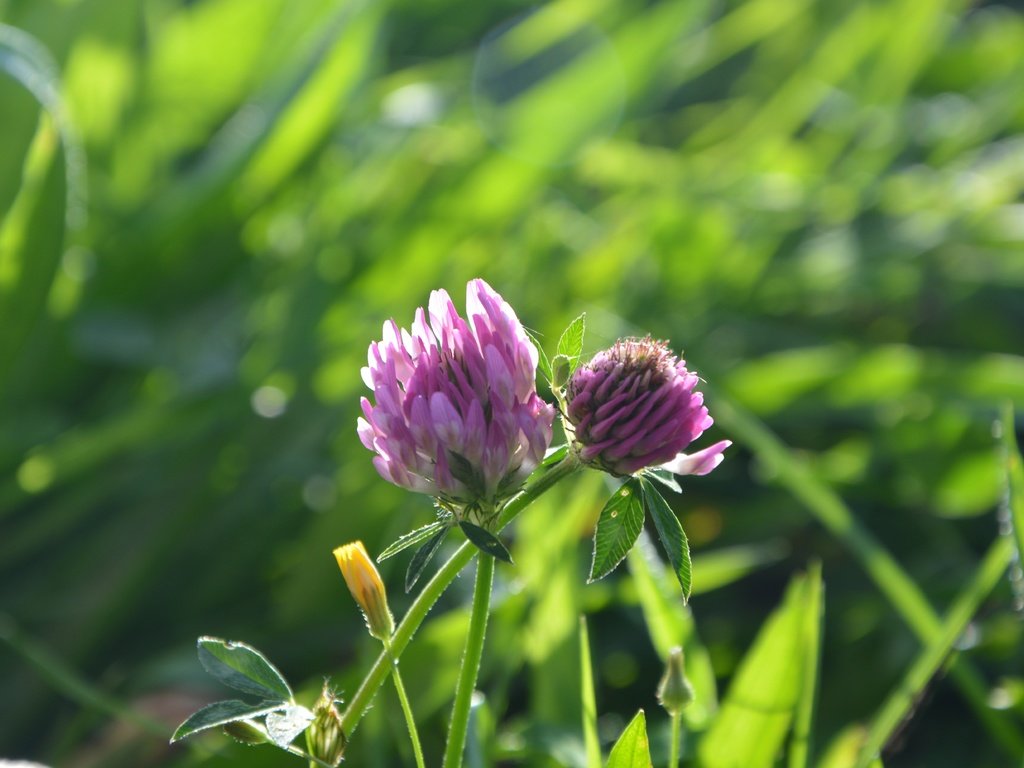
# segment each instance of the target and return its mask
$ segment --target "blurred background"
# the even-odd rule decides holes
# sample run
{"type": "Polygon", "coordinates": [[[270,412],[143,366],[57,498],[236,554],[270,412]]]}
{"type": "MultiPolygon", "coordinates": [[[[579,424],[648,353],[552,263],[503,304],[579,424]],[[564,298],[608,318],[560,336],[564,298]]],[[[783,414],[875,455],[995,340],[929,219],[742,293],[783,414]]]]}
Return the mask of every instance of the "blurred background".
{"type": "MultiPolygon", "coordinates": [[[[715,425],[705,440],[734,439],[724,465],[673,498],[696,556],[693,616],[720,694],[793,574],[820,560],[827,592],[815,754],[872,717],[922,644],[844,521],[874,537],[941,617],[998,532],[1004,473],[991,427],[1004,401],[1024,407],[1024,25],[1022,4],[928,0],[561,0],[540,6],[503,0],[0,0],[0,661],[0,754],[65,766],[301,765],[295,758],[214,738],[195,748],[165,746],[173,727],[202,703],[232,696],[203,673],[194,652],[200,633],[244,640],[265,651],[311,702],[325,676],[350,693],[376,651],[329,552],[358,537],[374,552],[433,516],[430,502],[379,480],[354,432],[367,346],[388,316],[405,326],[433,288],[446,287],[462,310],[466,280],[481,275],[504,295],[550,350],[567,321],[586,310],[589,353],[633,333],[668,339],[704,377],[715,425]]],[[[591,529],[610,486],[594,472],[562,486],[523,515],[511,540],[517,567],[501,567],[481,686],[488,695],[473,742],[508,765],[582,766],[576,615],[588,614],[603,738],[611,741],[639,706],[649,713],[655,764],[664,763],[666,724],[653,696],[661,669],[628,568],[587,586],[591,529]]],[[[1012,579],[1002,580],[958,644],[975,675],[974,692],[939,674],[886,759],[886,766],[1019,766],[1024,736],[1024,629],[1012,579]]],[[[402,660],[430,760],[439,756],[465,625],[469,577],[452,587],[402,660]]],[[[350,746],[350,765],[411,764],[393,692],[386,687],[350,746]]],[[[397,615],[410,601],[401,588],[407,556],[383,565],[397,615]]]]}

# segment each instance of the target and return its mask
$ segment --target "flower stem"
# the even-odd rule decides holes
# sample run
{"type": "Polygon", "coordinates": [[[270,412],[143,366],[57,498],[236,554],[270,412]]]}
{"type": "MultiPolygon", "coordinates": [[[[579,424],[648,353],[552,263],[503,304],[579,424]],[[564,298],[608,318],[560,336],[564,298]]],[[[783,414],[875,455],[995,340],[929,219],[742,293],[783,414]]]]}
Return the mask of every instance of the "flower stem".
{"type": "MultiPolygon", "coordinates": [[[[349,737],[369,707],[373,698],[388,675],[393,659],[398,659],[433,605],[462,569],[479,550],[470,542],[463,543],[427,584],[416,598],[399,624],[391,640],[391,654],[383,650],[365,677],[342,715],[343,732],[349,737]]],[[[507,503],[501,513],[498,526],[499,530],[544,493],[560,481],[572,474],[581,466],[578,460],[571,452],[564,460],[550,469],[507,503]]]]}
{"type": "Polygon", "coordinates": [[[679,762],[679,758],[681,711],[677,710],[671,716],[671,732],[670,751],[669,768],[678,768],[679,762]]]}
{"type": "Polygon", "coordinates": [[[469,629],[456,689],[443,764],[443,768],[460,768],[466,740],[471,703],[481,660],[490,605],[494,568],[494,557],[482,554],[478,559],[469,629]]]}
{"type": "MultiPolygon", "coordinates": [[[[392,656],[392,663],[391,676],[402,708],[413,749],[417,768],[425,768],[425,764],[421,744],[411,707],[400,675],[397,657],[392,656]]],[[[390,654],[390,643],[385,643],[386,652],[390,654]]]]}

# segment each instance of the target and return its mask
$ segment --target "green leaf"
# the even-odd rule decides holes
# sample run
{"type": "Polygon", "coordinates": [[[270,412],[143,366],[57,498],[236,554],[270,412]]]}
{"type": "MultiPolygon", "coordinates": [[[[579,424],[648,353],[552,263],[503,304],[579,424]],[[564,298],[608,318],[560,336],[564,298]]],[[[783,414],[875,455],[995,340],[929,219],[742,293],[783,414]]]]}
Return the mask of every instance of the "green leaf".
{"type": "Polygon", "coordinates": [[[1009,517],[1019,556],[1024,558],[1024,465],[1016,438],[1014,413],[1012,403],[1007,403],[1003,409],[1001,427],[1006,475],[1009,517]]]}
{"type": "Polygon", "coordinates": [[[531,331],[524,329],[524,330],[536,348],[538,353],[538,372],[542,374],[549,383],[553,380],[551,364],[540,342],[535,335],[531,331]]]}
{"type": "Polygon", "coordinates": [[[572,321],[562,334],[558,342],[556,350],[556,356],[563,356],[568,359],[570,375],[577,368],[582,354],[585,325],[585,312],[572,321]]]}
{"type": "Polygon", "coordinates": [[[5,320],[0,326],[0,390],[6,386],[17,363],[31,348],[31,339],[47,322],[47,300],[64,251],[66,208],[66,155],[61,149],[53,122],[49,118],[42,120],[25,163],[25,178],[11,209],[0,220],[0,316],[5,320]]]}
{"type": "Polygon", "coordinates": [[[460,521],[459,526],[469,541],[483,552],[507,563],[512,564],[512,559],[507,549],[494,534],[481,527],[465,521],[460,521]]]}
{"type": "Polygon", "coordinates": [[[803,687],[806,670],[804,657],[807,647],[805,632],[811,617],[807,613],[820,610],[806,576],[797,576],[790,584],[782,605],[774,611],[762,627],[754,643],[739,666],[718,715],[702,740],[699,749],[700,764],[705,768],[772,768],[786,739],[803,687]]]}
{"type": "Polygon", "coordinates": [[[378,555],[377,562],[379,563],[429,538],[434,535],[440,530],[448,527],[449,524],[445,521],[435,521],[422,527],[403,535],[378,555]]]}
{"type": "Polygon", "coordinates": [[[281,674],[260,652],[244,643],[203,636],[197,642],[199,659],[204,668],[213,676],[225,684],[240,691],[274,701],[290,701],[293,695],[289,685],[281,674]]]}
{"type": "Polygon", "coordinates": [[[586,753],[586,768],[601,768],[602,759],[598,729],[598,725],[595,690],[588,629],[585,617],[581,615],[579,619],[580,669],[580,699],[582,704],[583,718],[582,723],[586,753]]]}
{"type": "Polygon", "coordinates": [[[677,493],[682,493],[682,487],[676,479],[675,475],[667,470],[655,468],[650,468],[644,471],[644,476],[661,484],[677,493]]]}
{"type": "Polygon", "coordinates": [[[611,496],[601,512],[594,534],[594,544],[592,564],[588,582],[596,581],[611,572],[622,560],[633,546],[643,527],[644,511],[640,492],[639,481],[635,478],[630,478],[611,496]]]}
{"type": "Polygon", "coordinates": [[[793,732],[789,746],[789,768],[810,768],[813,748],[812,739],[818,693],[818,681],[820,666],[822,623],[824,610],[823,587],[820,562],[813,562],[808,571],[808,584],[801,629],[803,645],[802,654],[804,666],[800,697],[798,701],[793,732]]]}
{"type": "Polygon", "coordinates": [[[564,444],[558,446],[550,447],[545,454],[540,464],[541,467],[547,467],[556,464],[565,458],[568,453],[568,445],[564,444]]]}
{"type": "Polygon", "coordinates": [[[171,738],[171,744],[200,731],[238,721],[263,716],[280,710],[287,705],[283,702],[262,702],[256,705],[237,700],[227,700],[214,703],[200,709],[185,720],[176,730],[171,738]]]}
{"type": "Polygon", "coordinates": [[[612,749],[607,764],[607,768],[652,768],[644,711],[641,709],[625,729],[612,749]]]}
{"type": "Polygon", "coordinates": [[[684,603],[688,600],[692,589],[692,569],[688,541],[680,523],[674,512],[655,487],[649,480],[642,478],[640,482],[646,508],[653,518],[662,545],[666,552],[673,570],[682,590],[684,603]]]}
{"type": "Polygon", "coordinates": [[[410,562],[406,573],[405,586],[405,592],[410,592],[431,559],[440,547],[450,528],[445,526],[417,550],[410,562]]]}

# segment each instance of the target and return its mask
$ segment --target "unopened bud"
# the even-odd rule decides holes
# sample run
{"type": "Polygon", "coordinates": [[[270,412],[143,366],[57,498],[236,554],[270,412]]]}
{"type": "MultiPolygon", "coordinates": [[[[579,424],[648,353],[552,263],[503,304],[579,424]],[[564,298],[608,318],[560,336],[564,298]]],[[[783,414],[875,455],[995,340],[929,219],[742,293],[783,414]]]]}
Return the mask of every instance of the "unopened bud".
{"type": "Polygon", "coordinates": [[[386,642],[394,632],[394,620],[388,607],[385,588],[379,574],[362,543],[358,541],[335,548],[334,554],[349,590],[363,612],[371,636],[386,642]]]}
{"type": "Polygon", "coordinates": [[[313,720],[309,726],[307,733],[309,740],[308,745],[313,756],[332,766],[337,766],[341,761],[347,742],[342,726],[341,718],[335,705],[335,697],[325,681],[322,693],[313,709],[313,720]]]}
{"type": "Polygon", "coordinates": [[[267,743],[268,739],[265,731],[250,721],[244,720],[240,720],[224,724],[223,729],[224,733],[238,742],[252,746],[267,743]]]}
{"type": "Polygon", "coordinates": [[[659,684],[657,693],[659,702],[664,709],[673,715],[677,714],[694,700],[694,691],[685,674],[683,650],[677,646],[671,649],[664,674],[659,684]]]}

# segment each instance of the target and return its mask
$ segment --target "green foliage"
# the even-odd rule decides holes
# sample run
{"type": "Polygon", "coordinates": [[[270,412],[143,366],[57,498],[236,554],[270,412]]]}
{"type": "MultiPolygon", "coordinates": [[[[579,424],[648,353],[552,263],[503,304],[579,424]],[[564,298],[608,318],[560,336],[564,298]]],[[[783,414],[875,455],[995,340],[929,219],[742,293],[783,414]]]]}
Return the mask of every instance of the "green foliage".
{"type": "Polygon", "coordinates": [[[640,478],[640,487],[643,497],[645,510],[651,517],[658,532],[659,538],[668,556],[669,562],[682,590],[682,596],[685,603],[689,599],[692,587],[692,572],[689,545],[685,534],[675,513],[655,486],[648,479],[640,478]]]}
{"type": "Polygon", "coordinates": [[[279,702],[252,704],[237,700],[227,700],[208,705],[197,711],[178,727],[171,738],[172,743],[207,729],[241,721],[247,721],[251,719],[268,715],[281,709],[283,704],[279,702]]]}
{"type": "Polygon", "coordinates": [[[224,640],[211,637],[201,637],[197,642],[199,660],[206,671],[225,685],[249,694],[280,702],[292,700],[293,693],[281,673],[257,650],[241,642],[224,640]]]}
{"type": "Polygon", "coordinates": [[[507,549],[495,535],[484,528],[463,520],[459,522],[459,526],[468,540],[484,553],[507,563],[512,564],[512,558],[507,549]]]}
{"type": "Polygon", "coordinates": [[[562,333],[558,341],[555,355],[550,364],[552,372],[551,380],[557,386],[564,386],[579,365],[582,354],[586,323],[585,312],[573,320],[562,333]]]}
{"type": "Polygon", "coordinates": [[[813,656],[817,643],[816,633],[808,633],[806,628],[818,621],[820,588],[814,577],[800,576],[791,583],[781,605],[767,620],[737,671],[716,718],[699,746],[701,764],[710,768],[741,766],[756,768],[772,766],[785,741],[801,698],[806,696],[804,681],[810,669],[805,662],[808,654],[813,656]]]}
{"type": "Polygon", "coordinates": [[[650,755],[646,725],[646,721],[643,710],[639,710],[616,742],[610,753],[606,768],[651,768],[652,764],[650,755]]]}
{"type": "Polygon", "coordinates": [[[643,527],[644,519],[644,507],[640,479],[630,478],[614,491],[602,509],[594,533],[593,554],[589,578],[592,582],[609,574],[626,556],[636,541],[643,527]]]}
{"type": "MultiPolygon", "coordinates": [[[[684,765],[695,765],[742,713],[737,753],[761,755],[773,743],[791,764],[850,768],[871,732],[888,765],[1002,765],[1024,752],[1017,694],[1024,657],[1020,579],[1003,579],[990,548],[1001,524],[1022,542],[1016,452],[1024,403],[1021,196],[1024,185],[1024,22],[1017,4],[851,3],[764,0],[550,3],[524,18],[517,3],[344,3],[333,0],[0,0],[0,645],[0,698],[17,702],[0,722],[0,753],[89,768],[150,764],[278,766],[283,756],[213,736],[199,748],[158,755],[183,714],[224,696],[190,654],[198,633],[248,638],[292,672],[300,701],[330,676],[349,701],[379,652],[345,593],[329,550],[358,537],[374,551],[436,518],[428,501],[381,482],[354,432],[367,346],[387,316],[405,325],[438,286],[458,297],[467,280],[481,275],[500,291],[568,373],[577,342],[558,348],[564,329],[586,310],[587,352],[636,334],[668,339],[698,373],[715,426],[701,440],[733,439],[723,465],[669,500],[693,551],[691,604],[680,600],[678,558],[667,569],[633,515],[628,567],[587,585],[591,535],[610,489],[595,472],[577,477],[528,510],[502,536],[517,564],[500,564],[470,743],[472,759],[551,768],[585,766],[578,615],[587,615],[598,739],[605,753],[638,708],[648,711],[653,764],[665,765],[667,725],[653,699],[665,652],[681,643],[697,699],[685,712],[684,765]],[[790,600],[766,620],[789,575],[819,559],[829,585],[814,682],[811,653],[758,668],[786,686],[786,735],[733,701],[763,627],[797,626],[805,644],[817,617],[807,594],[800,623],[790,600]]],[[[467,618],[467,579],[457,579],[404,652],[402,666],[430,764],[438,764],[467,618]]],[[[347,762],[389,768],[409,764],[392,694],[383,690],[350,740],[347,762]]],[[[399,587],[458,544],[432,528],[429,551],[381,563],[397,618],[410,603],[399,587]]]]}
{"type": "Polygon", "coordinates": [[[402,536],[382,551],[377,558],[377,562],[379,563],[411,547],[435,536],[443,529],[447,529],[447,523],[442,521],[434,521],[402,536]]]}
{"type": "Polygon", "coordinates": [[[440,548],[451,529],[449,525],[444,525],[430,536],[422,546],[415,552],[408,565],[405,578],[405,592],[410,592],[417,582],[431,560],[440,548]]]}

